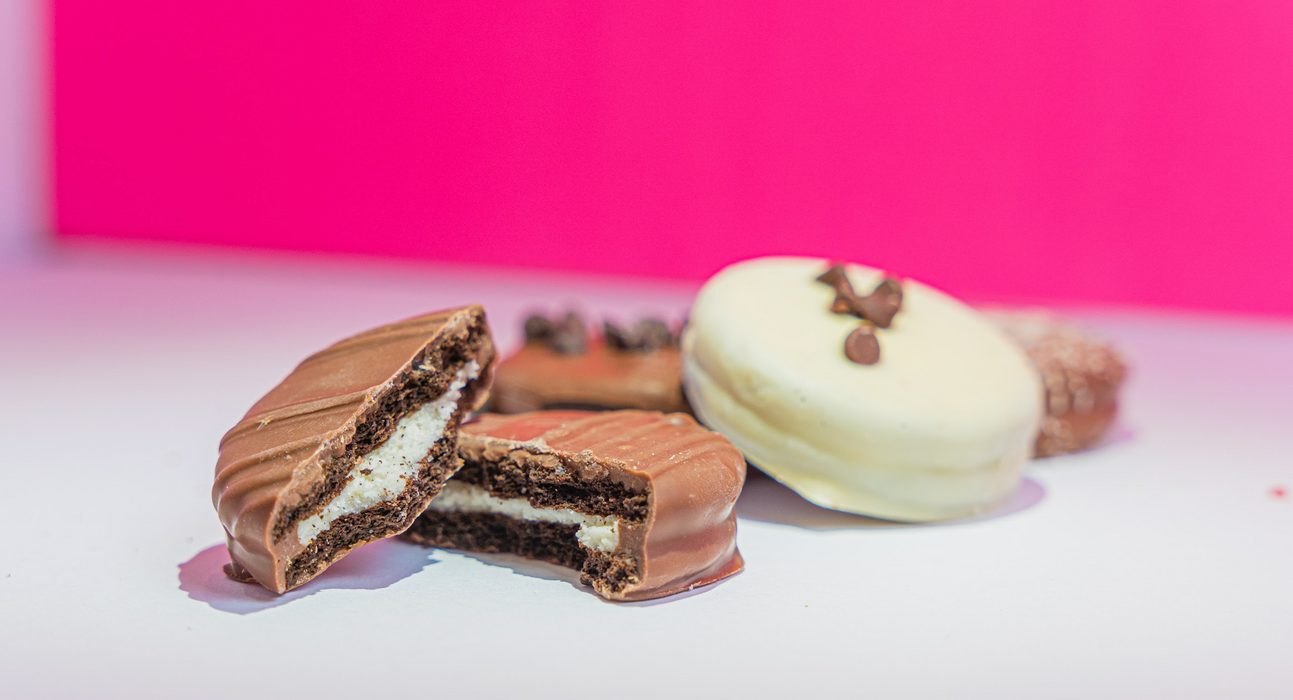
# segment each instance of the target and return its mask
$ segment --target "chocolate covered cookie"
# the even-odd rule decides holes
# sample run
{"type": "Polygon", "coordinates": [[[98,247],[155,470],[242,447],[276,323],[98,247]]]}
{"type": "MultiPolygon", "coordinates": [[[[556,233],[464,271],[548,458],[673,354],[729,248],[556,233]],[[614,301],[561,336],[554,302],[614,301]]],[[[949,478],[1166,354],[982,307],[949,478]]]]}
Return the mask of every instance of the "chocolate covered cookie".
{"type": "Polygon", "coordinates": [[[676,336],[664,322],[648,318],[628,327],[605,322],[602,334],[592,334],[578,315],[572,313],[555,320],[542,315],[530,316],[525,323],[526,345],[500,363],[494,385],[492,409],[503,414],[542,410],[569,409],[592,410],[635,409],[669,412],[690,412],[680,387],[681,363],[676,336]]]}
{"type": "Polygon", "coordinates": [[[509,416],[485,414],[462,427],[458,448],[464,466],[403,537],[430,546],[486,552],[507,552],[580,570],[580,580],[608,599],[636,600],[660,597],[707,584],[741,571],[742,561],[736,548],[734,504],[745,480],[745,460],[725,438],[701,427],[688,415],[638,411],[586,412],[552,411],[509,416]]]}
{"type": "Polygon", "coordinates": [[[1126,364],[1116,348],[1088,331],[1045,311],[1011,311],[994,309],[984,312],[1021,346],[1039,373],[1045,390],[1045,416],[1036,445],[1036,456],[1044,457],[1078,451],[1094,445],[1104,436],[1116,417],[1119,390],[1126,373],[1126,364]]]}
{"type": "Polygon", "coordinates": [[[232,563],[225,569],[232,577],[255,581],[279,594],[307,582],[357,546],[403,532],[460,465],[456,450],[458,420],[485,401],[495,355],[482,307],[471,306],[409,319],[348,338],[306,359],[285,379],[258,402],[221,441],[212,498],[227,536],[232,563]]]}
{"type": "Polygon", "coordinates": [[[963,517],[989,509],[1007,499],[1017,486],[1041,423],[1042,389],[1026,355],[986,318],[950,296],[913,280],[896,280],[877,269],[808,258],[775,257],[751,260],[728,267],[706,282],[695,301],[682,339],[683,377],[687,395],[701,422],[728,437],[754,465],[819,506],[902,521],[927,521],[963,517]]]}

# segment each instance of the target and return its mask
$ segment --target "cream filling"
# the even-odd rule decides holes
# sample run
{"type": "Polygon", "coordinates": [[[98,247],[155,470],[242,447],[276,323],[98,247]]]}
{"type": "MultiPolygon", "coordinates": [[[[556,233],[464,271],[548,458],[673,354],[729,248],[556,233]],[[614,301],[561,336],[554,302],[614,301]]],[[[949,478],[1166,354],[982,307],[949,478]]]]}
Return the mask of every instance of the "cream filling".
{"type": "Polygon", "coordinates": [[[427,509],[443,512],[479,512],[500,514],[515,519],[531,522],[544,522],[580,526],[576,534],[580,544],[590,550],[611,553],[619,546],[619,522],[617,517],[587,515],[570,509],[548,508],[536,508],[523,498],[497,498],[479,486],[451,481],[431,502],[427,509]]]}
{"type": "Polygon", "coordinates": [[[474,359],[459,370],[447,390],[438,398],[424,405],[398,422],[393,433],[380,447],[361,458],[352,469],[349,480],[341,492],[318,513],[300,522],[298,526],[298,537],[301,545],[307,545],[340,517],[357,513],[380,503],[394,499],[406,489],[410,480],[417,472],[421,462],[444,433],[457,407],[463,387],[479,375],[479,365],[474,359]]]}

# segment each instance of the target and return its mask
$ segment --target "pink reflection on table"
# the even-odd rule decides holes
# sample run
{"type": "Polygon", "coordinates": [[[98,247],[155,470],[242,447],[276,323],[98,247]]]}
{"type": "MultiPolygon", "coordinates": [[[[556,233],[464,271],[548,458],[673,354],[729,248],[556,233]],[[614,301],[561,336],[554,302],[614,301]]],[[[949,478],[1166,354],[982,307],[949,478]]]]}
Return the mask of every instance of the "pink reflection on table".
{"type": "Polygon", "coordinates": [[[258,612],[289,603],[298,599],[336,589],[349,590],[372,590],[385,588],[416,573],[437,562],[432,556],[435,550],[394,540],[387,540],[361,547],[306,584],[280,595],[258,585],[238,582],[228,578],[221,569],[230,559],[225,545],[210,546],[179,566],[179,586],[191,599],[208,604],[217,610],[242,615],[258,612]]]}

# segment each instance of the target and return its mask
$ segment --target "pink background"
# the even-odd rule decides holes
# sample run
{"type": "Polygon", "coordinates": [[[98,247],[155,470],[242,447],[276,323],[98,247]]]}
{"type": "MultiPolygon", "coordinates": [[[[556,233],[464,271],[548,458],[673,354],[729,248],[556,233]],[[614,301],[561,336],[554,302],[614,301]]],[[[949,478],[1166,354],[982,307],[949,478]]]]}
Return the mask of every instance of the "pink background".
{"type": "Polygon", "coordinates": [[[735,259],[773,252],[817,253],[871,262],[975,298],[1127,302],[1293,314],[1293,3],[1283,0],[1118,0],[870,2],[543,2],[447,3],[398,0],[181,3],[158,0],[54,0],[55,216],[60,234],[388,255],[700,278],[735,259]]]}

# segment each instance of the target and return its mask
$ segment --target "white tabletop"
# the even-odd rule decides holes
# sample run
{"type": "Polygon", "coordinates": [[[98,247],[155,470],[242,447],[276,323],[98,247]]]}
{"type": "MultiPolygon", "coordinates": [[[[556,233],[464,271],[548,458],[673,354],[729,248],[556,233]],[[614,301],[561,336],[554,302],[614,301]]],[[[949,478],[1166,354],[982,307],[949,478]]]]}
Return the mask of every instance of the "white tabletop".
{"type": "Polygon", "coordinates": [[[1208,698],[1293,698],[1293,322],[1133,311],[1082,311],[1075,314],[1123,346],[1133,363],[1120,424],[1108,444],[1088,453],[1034,463],[1014,501],[986,518],[939,525],[899,525],[821,510],[764,477],[751,480],[737,507],[745,573],[700,592],[653,604],[609,604],[579,586],[572,572],[504,556],[473,556],[389,542],[368,546],[301,589],[280,597],[223,578],[224,540],[209,498],[217,441],[254,401],[308,353],[346,334],[408,315],[466,302],[484,302],[502,347],[515,347],[525,310],[575,303],[591,315],[682,314],[696,285],[505,270],[207,253],[202,256],[83,250],[41,261],[0,267],[0,466],[0,695],[7,697],[253,698],[374,697],[679,698],[683,697],[1208,698]]]}

